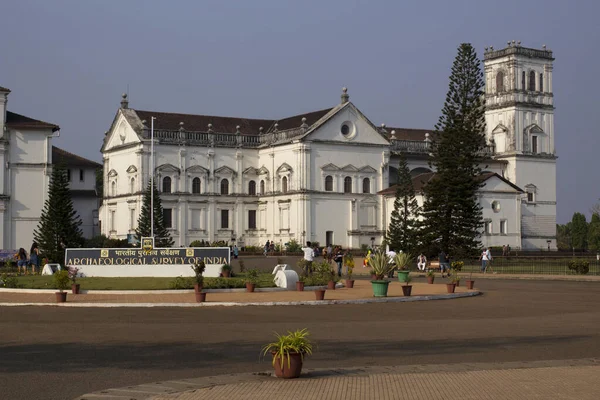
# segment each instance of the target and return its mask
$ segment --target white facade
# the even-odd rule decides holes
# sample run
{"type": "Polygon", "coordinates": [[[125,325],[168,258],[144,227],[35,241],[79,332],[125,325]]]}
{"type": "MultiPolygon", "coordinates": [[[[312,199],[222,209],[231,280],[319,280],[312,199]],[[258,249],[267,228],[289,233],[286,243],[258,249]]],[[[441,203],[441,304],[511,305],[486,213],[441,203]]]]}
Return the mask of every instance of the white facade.
{"type": "MultiPolygon", "coordinates": [[[[100,213],[103,233],[117,239],[135,232],[143,194],[153,172],[161,196],[166,220],[176,246],[187,246],[195,240],[235,242],[238,246],[261,245],[268,240],[283,244],[290,240],[332,243],[353,248],[381,242],[393,207],[393,199],[376,193],[395,183],[398,152],[405,153],[414,176],[428,171],[429,133],[423,130],[376,127],[352,104],[344,89],[341,103],[333,108],[279,120],[261,120],[152,112],[130,109],[125,95],[104,141],[102,150],[104,161],[104,198],[100,213]],[[155,170],[151,169],[151,121],[154,116],[155,170]]],[[[510,244],[512,248],[537,249],[555,246],[556,196],[551,64],[551,52],[510,47],[504,50],[485,53],[488,142],[496,148],[484,166],[489,175],[479,194],[487,227],[481,241],[488,247],[510,244]],[[544,70],[542,78],[545,90],[538,93],[514,88],[498,94],[492,76],[498,68],[506,68],[505,88],[511,87],[509,81],[524,68],[544,70]],[[521,66],[509,73],[508,64],[521,66]]]]}
{"type": "MultiPolygon", "coordinates": [[[[53,159],[56,149],[52,145],[52,138],[59,136],[59,126],[27,117],[6,110],[10,90],[0,87],[0,165],[0,230],[0,248],[10,250],[22,247],[28,251],[33,241],[33,232],[37,228],[47,195],[52,169],[53,159]]],[[[90,200],[81,200],[74,195],[74,208],[84,219],[91,207],[90,200]]],[[[71,156],[65,160],[68,168],[73,159],[82,160],[100,167],[100,165],[71,154],[61,151],[71,156]]],[[[97,210],[98,196],[94,194],[94,209],[97,210]]],[[[94,184],[95,178],[86,176],[87,182],[94,184]]],[[[90,191],[87,185],[81,189],[90,191]]]]}
{"type": "Polygon", "coordinates": [[[554,128],[553,75],[553,53],[545,47],[541,50],[525,48],[513,42],[509,47],[501,50],[486,49],[485,56],[487,137],[496,144],[496,159],[507,161],[503,176],[526,192],[521,205],[521,225],[522,247],[532,249],[556,249],[556,158],[554,128]]]}

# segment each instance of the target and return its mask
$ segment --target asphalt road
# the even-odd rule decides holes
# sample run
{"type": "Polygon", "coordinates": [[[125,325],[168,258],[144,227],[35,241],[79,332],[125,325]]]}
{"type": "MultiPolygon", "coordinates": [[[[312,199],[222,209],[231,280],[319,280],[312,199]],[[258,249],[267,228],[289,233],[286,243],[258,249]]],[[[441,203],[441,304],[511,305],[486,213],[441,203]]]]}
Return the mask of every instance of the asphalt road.
{"type": "Polygon", "coordinates": [[[269,361],[259,359],[260,347],[272,339],[272,332],[308,327],[318,345],[314,355],[306,360],[307,368],[396,365],[553,360],[600,357],[600,283],[479,280],[475,285],[486,293],[479,297],[446,301],[304,307],[247,307],[182,309],[162,308],[121,309],[24,307],[0,308],[0,399],[71,399],[81,394],[103,389],[162,380],[254,371],[270,370],[269,361]]]}

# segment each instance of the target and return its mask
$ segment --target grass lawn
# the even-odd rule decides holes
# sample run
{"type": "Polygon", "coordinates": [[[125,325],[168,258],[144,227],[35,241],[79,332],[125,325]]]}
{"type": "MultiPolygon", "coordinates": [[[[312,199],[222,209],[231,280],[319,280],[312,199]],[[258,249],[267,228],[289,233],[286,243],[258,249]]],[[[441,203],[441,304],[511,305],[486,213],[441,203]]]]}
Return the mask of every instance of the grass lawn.
{"type": "MultiPolygon", "coordinates": [[[[77,283],[81,284],[81,289],[86,290],[161,290],[193,288],[193,278],[149,277],[91,277],[77,279],[77,283]],[[172,285],[177,281],[178,283],[177,288],[172,285]]],[[[29,289],[54,289],[52,276],[29,275],[27,276],[18,276],[17,279],[19,287],[29,289]]],[[[236,274],[235,278],[204,278],[204,288],[244,288],[246,281],[243,274],[236,274]]],[[[258,278],[257,287],[275,287],[272,274],[260,274],[258,278]]]]}

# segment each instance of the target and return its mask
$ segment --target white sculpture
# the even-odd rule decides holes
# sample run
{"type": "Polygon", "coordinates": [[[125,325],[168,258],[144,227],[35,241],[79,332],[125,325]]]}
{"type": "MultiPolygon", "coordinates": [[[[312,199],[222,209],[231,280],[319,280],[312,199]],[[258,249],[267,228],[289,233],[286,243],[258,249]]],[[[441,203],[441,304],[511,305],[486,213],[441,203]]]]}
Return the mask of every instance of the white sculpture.
{"type": "Polygon", "coordinates": [[[41,274],[44,275],[52,275],[57,271],[58,271],[62,270],[61,265],[57,263],[49,263],[51,264],[47,264],[44,266],[41,274]]]}
{"type": "Polygon", "coordinates": [[[276,266],[273,271],[274,276],[275,274],[274,282],[277,287],[284,288],[288,290],[295,290],[296,283],[299,278],[297,273],[293,270],[288,270],[286,264],[282,264],[276,266]]]}
{"type": "Polygon", "coordinates": [[[287,270],[288,265],[286,264],[279,264],[277,265],[276,265],[272,273],[274,275],[279,271],[283,270],[287,270]]]}

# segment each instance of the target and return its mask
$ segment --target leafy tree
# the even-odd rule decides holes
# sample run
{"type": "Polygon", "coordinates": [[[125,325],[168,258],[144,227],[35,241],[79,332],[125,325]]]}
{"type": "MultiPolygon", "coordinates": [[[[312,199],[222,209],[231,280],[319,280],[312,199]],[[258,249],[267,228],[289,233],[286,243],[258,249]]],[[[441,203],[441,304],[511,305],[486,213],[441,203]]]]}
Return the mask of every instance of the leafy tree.
{"type": "Polygon", "coordinates": [[[593,213],[591,219],[591,221],[588,226],[587,239],[588,237],[588,245],[590,250],[600,251],[600,215],[597,213],[593,213]]]}
{"type": "Polygon", "coordinates": [[[448,90],[442,113],[436,126],[436,134],[433,140],[431,166],[437,172],[424,188],[425,200],[423,208],[424,224],[424,232],[428,243],[434,243],[446,252],[458,258],[477,254],[481,245],[479,240],[483,223],[481,207],[478,202],[477,192],[481,185],[477,178],[481,172],[479,165],[482,161],[485,148],[485,117],[484,82],[479,60],[471,44],[463,43],[459,47],[453,66],[448,90]]]}
{"type": "Polygon", "coordinates": [[[571,230],[572,246],[576,249],[584,250],[587,249],[587,244],[588,226],[585,215],[581,213],[575,212],[572,218],[571,225],[571,230]]]}
{"type": "Polygon", "coordinates": [[[151,237],[151,202],[152,190],[154,191],[154,198],[153,202],[154,208],[154,229],[155,247],[160,248],[172,247],[174,242],[164,224],[163,209],[159,193],[155,186],[152,188],[150,183],[149,183],[144,193],[142,209],[138,221],[138,227],[136,231],[137,238],[139,242],[142,237],[151,237]]]}
{"type": "Polygon", "coordinates": [[[60,165],[53,168],[48,191],[48,196],[45,202],[38,226],[34,232],[34,239],[38,244],[40,250],[43,256],[54,262],[64,263],[66,248],[80,247],[83,242],[82,232],[80,228],[82,222],[79,216],[74,209],[68,182],[67,173],[64,166],[60,165]]]}
{"type": "Polygon", "coordinates": [[[556,231],[557,239],[557,248],[560,250],[572,250],[571,241],[571,222],[563,225],[557,223],[557,233],[556,231]]]}
{"type": "Polygon", "coordinates": [[[391,249],[395,251],[401,250],[408,253],[414,251],[418,244],[418,218],[420,211],[416,198],[411,176],[405,156],[401,153],[398,171],[398,180],[394,204],[394,209],[391,215],[391,220],[384,239],[391,249]]]}

